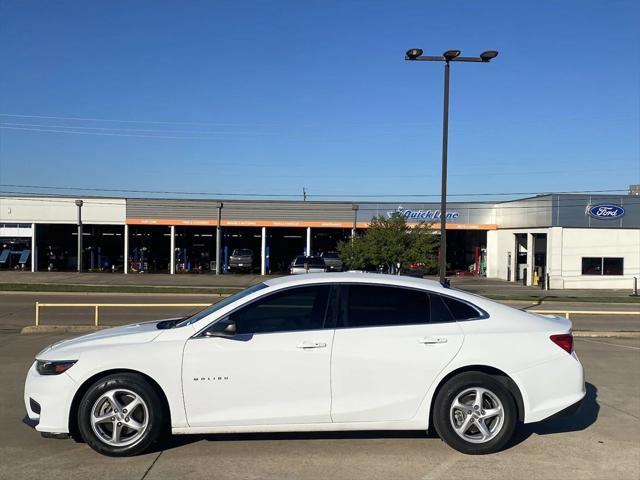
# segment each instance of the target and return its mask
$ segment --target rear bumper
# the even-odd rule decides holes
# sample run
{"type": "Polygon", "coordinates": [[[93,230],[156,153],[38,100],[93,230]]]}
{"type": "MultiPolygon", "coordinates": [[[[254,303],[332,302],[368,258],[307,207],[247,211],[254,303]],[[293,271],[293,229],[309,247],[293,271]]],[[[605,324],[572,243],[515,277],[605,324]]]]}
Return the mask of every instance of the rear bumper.
{"type": "Polygon", "coordinates": [[[552,415],[544,420],[549,420],[553,419],[569,417],[574,415],[578,413],[584,402],[584,397],[575,403],[552,415]]]}
{"type": "Polygon", "coordinates": [[[563,354],[548,362],[517,372],[513,376],[521,391],[525,408],[524,423],[530,423],[540,421],[565,411],[570,414],[573,409],[578,409],[586,394],[583,368],[575,352],[571,355],[563,354]]]}

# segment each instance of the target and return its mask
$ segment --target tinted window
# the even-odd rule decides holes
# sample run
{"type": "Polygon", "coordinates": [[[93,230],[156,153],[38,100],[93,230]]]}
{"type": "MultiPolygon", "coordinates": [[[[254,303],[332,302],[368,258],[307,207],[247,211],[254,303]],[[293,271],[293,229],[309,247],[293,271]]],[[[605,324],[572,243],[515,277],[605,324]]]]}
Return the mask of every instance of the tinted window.
{"type": "Polygon", "coordinates": [[[308,265],[309,267],[324,266],[324,260],[319,257],[310,257],[298,256],[294,262],[294,266],[301,266],[308,265]]]}
{"type": "Polygon", "coordinates": [[[603,275],[623,275],[623,258],[603,258],[603,275]]]}
{"type": "Polygon", "coordinates": [[[421,291],[394,287],[359,285],[351,285],[346,287],[346,304],[342,310],[340,318],[340,327],[370,327],[429,323],[429,305],[427,293],[421,291]]]}
{"type": "Polygon", "coordinates": [[[286,290],[256,301],[232,314],[231,319],[236,322],[236,330],[238,334],[292,331],[321,329],[323,326],[330,286],[329,285],[302,287],[286,290]]]}
{"type": "Polygon", "coordinates": [[[582,257],[582,275],[602,275],[602,257],[582,257]]]}
{"type": "Polygon", "coordinates": [[[455,320],[464,320],[476,318],[481,316],[480,312],[466,303],[454,299],[449,297],[441,297],[455,320]]]}
{"type": "Polygon", "coordinates": [[[449,322],[453,321],[453,318],[440,295],[434,294],[430,294],[431,306],[430,313],[431,311],[430,320],[432,323],[436,323],[449,322]]]}
{"type": "Polygon", "coordinates": [[[297,256],[299,257],[296,257],[293,263],[294,265],[299,266],[303,266],[305,262],[306,257],[302,256],[297,256]]]}
{"type": "Polygon", "coordinates": [[[623,268],[624,260],[622,257],[582,257],[582,275],[623,275],[624,267],[623,268]]]}

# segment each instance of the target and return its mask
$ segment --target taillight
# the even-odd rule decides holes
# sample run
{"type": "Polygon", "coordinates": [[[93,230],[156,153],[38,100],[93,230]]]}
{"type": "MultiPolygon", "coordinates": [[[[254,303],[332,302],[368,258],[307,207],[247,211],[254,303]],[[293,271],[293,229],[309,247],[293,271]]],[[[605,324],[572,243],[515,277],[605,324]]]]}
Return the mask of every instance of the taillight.
{"type": "Polygon", "coordinates": [[[571,354],[573,351],[573,338],[572,334],[560,334],[556,335],[551,335],[550,340],[568,353],[571,354]]]}

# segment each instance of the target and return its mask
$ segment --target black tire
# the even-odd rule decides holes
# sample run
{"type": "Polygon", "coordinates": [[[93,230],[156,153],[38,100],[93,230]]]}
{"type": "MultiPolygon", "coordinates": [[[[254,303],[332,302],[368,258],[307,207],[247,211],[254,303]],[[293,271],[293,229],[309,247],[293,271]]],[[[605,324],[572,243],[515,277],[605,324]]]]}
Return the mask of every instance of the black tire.
{"type": "MultiPolygon", "coordinates": [[[[454,377],[447,381],[438,392],[434,404],[433,421],[436,432],[451,447],[463,453],[474,455],[494,453],[503,449],[512,437],[516,427],[518,415],[516,403],[511,393],[501,382],[491,375],[479,372],[465,372],[454,377]],[[451,410],[455,400],[466,391],[476,388],[486,389],[501,402],[503,414],[501,424],[498,416],[483,420],[483,425],[488,426],[490,435],[488,440],[477,439],[483,435],[476,423],[473,404],[471,404],[468,411],[464,412],[460,409],[451,410]],[[456,421],[463,425],[468,412],[472,412],[469,427],[465,431],[469,437],[475,437],[479,444],[468,440],[456,432],[453,425],[456,421]]],[[[481,397],[487,409],[493,406],[492,397],[485,392],[481,397]]],[[[471,391],[468,396],[474,395],[471,391]]],[[[463,398],[474,398],[464,396],[463,398]]]]}
{"type": "MultiPolygon", "coordinates": [[[[165,430],[162,400],[155,390],[143,376],[133,373],[120,373],[101,378],[92,385],[85,393],[79,405],[77,412],[77,421],[78,429],[83,439],[92,449],[104,455],[117,457],[137,455],[149,449],[160,437],[165,430]],[[141,417],[141,421],[146,417],[146,427],[142,429],[138,438],[133,434],[134,430],[123,427],[124,435],[131,434],[132,443],[125,446],[116,446],[108,444],[93,429],[91,417],[97,402],[106,392],[118,391],[119,399],[126,401],[127,395],[124,391],[132,392],[144,402],[146,409],[141,406],[137,407],[135,414],[141,417]]],[[[109,428],[116,428],[109,421],[100,426],[100,431],[108,433],[109,428]]],[[[119,414],[124,416],[125,409],[119,414]]]]}

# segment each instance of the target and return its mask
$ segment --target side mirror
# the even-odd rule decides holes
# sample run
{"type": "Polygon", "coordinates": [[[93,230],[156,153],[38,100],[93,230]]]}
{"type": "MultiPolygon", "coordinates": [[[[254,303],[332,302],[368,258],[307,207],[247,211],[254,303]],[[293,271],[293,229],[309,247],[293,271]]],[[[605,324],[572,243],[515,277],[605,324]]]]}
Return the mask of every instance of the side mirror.
{"type": "Polygon", "coordinates": [[[208,330],[204,334],[205,337],[231,337],[236,335],[237,328],[235,321],[230,319],[226,319],[215,324],[208,330]]]}

